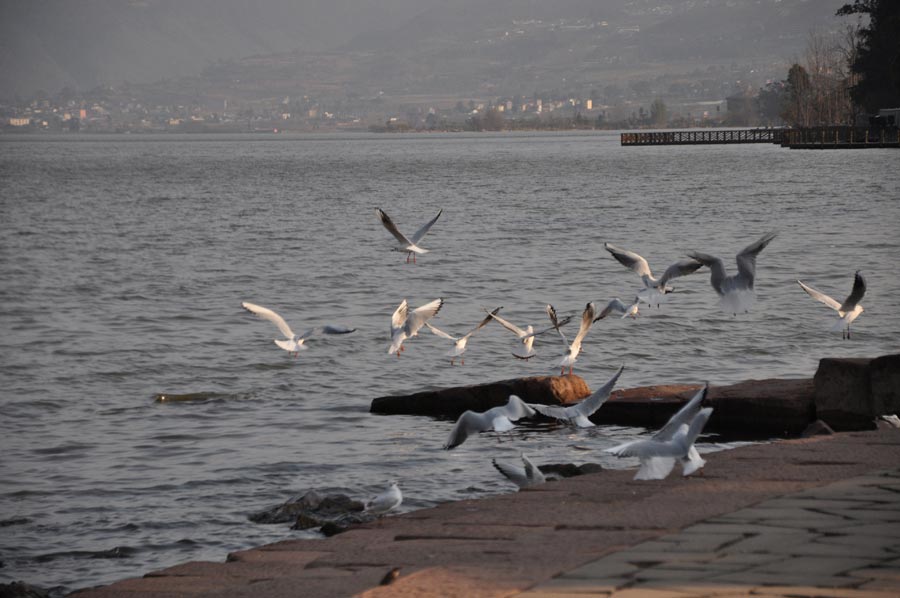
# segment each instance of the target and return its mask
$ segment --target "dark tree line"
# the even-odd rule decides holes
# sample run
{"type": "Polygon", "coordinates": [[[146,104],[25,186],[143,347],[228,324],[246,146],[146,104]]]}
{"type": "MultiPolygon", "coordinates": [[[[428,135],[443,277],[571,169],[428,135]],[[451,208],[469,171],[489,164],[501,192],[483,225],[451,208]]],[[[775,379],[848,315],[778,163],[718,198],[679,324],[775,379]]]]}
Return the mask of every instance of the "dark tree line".
{"type": "Polygon", "coordinates": [[[900,107],[900,0],[856,0],[841,7],[837,12],[837,16],[862,15],[869,15],[869,25],[859,28],[859,43],[850,65],[853,72],[859,76],[858,81],[850,90],[851,97],[855,103],[869,113],[875,113],[881,108],[891,108],[900,107]]]}

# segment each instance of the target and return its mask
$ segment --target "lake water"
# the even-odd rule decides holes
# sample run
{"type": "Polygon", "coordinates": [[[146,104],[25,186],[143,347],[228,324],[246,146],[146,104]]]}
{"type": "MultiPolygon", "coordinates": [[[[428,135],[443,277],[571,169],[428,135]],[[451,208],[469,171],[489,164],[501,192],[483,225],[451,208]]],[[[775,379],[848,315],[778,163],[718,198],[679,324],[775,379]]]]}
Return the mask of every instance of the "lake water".
{"type": "Polygon", "coordinates": [[[496,305],[513,323],[543,325],[548,301],[562,313],[580,313],[586,302],[632,297],[640,281],[602,249],[605,241],[642,253],[659,272],[690,249],[721,255],[733,272],[735,253],[770,229],[780,234],[758,258],[757,303],[751,313],[734,317],[718,312],[707,270],[675,281],[676,292],[662,309],[643,309],[637,321],[603,320],[593,327],[575,369],[595,389],[625,362],[620,387],[662,383],[731,383],[750,378],[811,376],[823,356],[873,356],[897,351],[900,334],[900,177],[896,150],[793,152],[768,145],[621,148],[614,133],[579,134],[91,137],[0,137],[0,521],[0,581],[20,580],[67,590],[109,582],[192,559],[224,560],[227,552],[304,534],[248,522],[246,516],[313,488],[366,498],[398,478],[408,511],[455,499],[513,491],[489,463],[527,451],[537,463],[593,461],[620,468],[599,450],[642,431],[631,429],[574,430],[561,426],[524,426],[507,440],[484,434],[449,452],[440,449],[453,423],[421,417],[370,416],[368,403],[377,396],[552,373],[563,348],[557,338],[540,339],[531,362],[512,359],[513,336],[494,323],[473,338],[464,366],[449,366],[450,343],[427,332],[410,341],[402,359],[387,355],[390,315],[404,297],[415,307],[440,296],[447,301],[435,324],[459,335],[496,305]],[[275,327],[242,311],[241,300],[277,309],[298,331],[327,322],[355,327],[353,335],[315,339],[297,360],[274,346],[275,327]],[[850,341],[828,331],[832,313],[799,290],[798,277],[843,301],[859,268],[870,285],[850,341]],[[444,214],[421,244],[432,251],[409,266],[374,214],[381,206],[410,234],[443,207],[444,214]],[[154,394],[216,392],[209,401],[154,404],[154,394]]]}

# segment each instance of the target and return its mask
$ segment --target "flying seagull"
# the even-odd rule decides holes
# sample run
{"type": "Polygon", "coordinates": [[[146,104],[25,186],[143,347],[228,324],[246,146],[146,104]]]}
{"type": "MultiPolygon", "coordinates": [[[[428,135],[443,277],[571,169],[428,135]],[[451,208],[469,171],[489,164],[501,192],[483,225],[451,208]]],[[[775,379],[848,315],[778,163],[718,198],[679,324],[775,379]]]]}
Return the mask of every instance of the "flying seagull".
{"type": "Polygon", "coordinates": [[[416,254],[423,254],[429,251],[417,245],[428,232],[442,214],[442,210],[431,220],[414,233],[411,238],[407,238],[403,233],[401,233],[392,220],[383,210],[376,208],[376,213],[384,226],[395,238],[399,244],[396,248],[397,251],[402,251],[407,253],[407,257],[406,262],[409,263],[411,256],[414,264],[416,261],[416,254]]]}
{"type": "Polygon", "coordinates": [[[673,291],[672,287],[667,284],[671,279],[693,273],[703,265],[698,261],[694,259],[681,260],[669,266],[660,278],[656,279],[653,275],[646,259],[638,254],[618,247],[609,243],[604,243],[604,247],[619,263],[632,270],[640,276],[644,286],[638,294],[641,300],[650,305],[654,303],[658,306],[664,299],[665,295],[673,291]]]}
{"type": "Polygon", "coordinates": [[[559,326],[563,326],[569,322],[571,317],[567,316],[558,322],[558,326],[554,325],[545,329],[535,332],[532,326],[528,325],[524,330],[514,325],[507,320],[499,316],[494,313],[490,313],[491,317],[508,330],[517,336],[520,342],[512,352],[513,356],[519,359],[528,360],[536,354],[533,348],[534,339],[537,336],[553,330],[558,330],[559,326]]]}
{"type": "Polygon", "coordinates": [[[709,267],[711,274],[711,284],[713,288],[720,297],[720,307],[727,313],[748,312],[754,300],[754,283],[757,255],[775,238],[776,233],[770,232],[742,250],[736,257],[738,271],[737,275],[727,275],[723,261],[719,258],[711,255],[698,252],[689,252],[688,256],[709,267]]]}
{"type": "Polygon", "coordinates": [[[542,415],[575,424],[579,427],[592,427],[596,425],[588,418],[593,414],[607,401],[613,388],[624,369],[624,364],[602,387],[580,402],[571,406],[564,406],[546,405],[530,403],[529,406],[542,415]]]}
{"type": "Polygon", "coordinates": [[[382,515],[400,506],[402,502],[402,494],[396,481],[391,483],[389,488],[364,503],[364,510],[377,516],[382,515]]]}
{"type": "Polygon", "coordinates": [[[620,457],[639,457],[642,466],[635,476],[634,480],[646,480],[663,479],[668,476],[677,461],[682,461],[684,476],[690,475],[700,467],[690,460],[691,450],[695,451],[694,442],[708,420],[713,410],[712,408],[704,408],[695,414],[689,424],[681,423],[668,440],[653,438],[629,442],[604,451],[620,457]]]}
{"type": "MultiPolygon", "coordinates": [[[[606,451],[611,452],[631,446],[637,443],[660,443],[664,444],[672,441],[681,429],[689,427],[701,410],[701,406],[707,395],[709,386],[707,382],[694,396],[671,417],[664,426],[653,435],[650,440],[640,440],[623,444],[606,451]]],[[[670,462],[648,457],[647,463],[642,457],[642,466],[634,479],[661,479],[667,476],[674,465],[674,460],[670,462]]],[[[683,475],[687,476],[701,469],[706,464],[694,446],[692,439],[684,456],[679,458],[682,464],[683,475]]],[[[618,456],[642,456],[622,453],[618,456]]]]}
{"type": "Polygon", "coordinates": [[[279,347],[289,352],[296,358],[300,350],[305,350],[309,347],[304,344],[306,340],[315,335],[322,334],[342,334],[353,333],[355,329],[338,326],[327,325],[306,330],[303,334],[297,335],[280,315],[270,309],[248,302],[242,302],[241,306],[246,310],[276,325],[279,330],[286,338],[282,339],[274,339],[274,343],[279,347]]]}
{"type": "Polygon", "coordinates": [[[511,395],[506,405],[494,407],[484,412],[476,412],[469,410],[460,415],[449,436],[444,448],[450,450],[463,443],[471,434],[491,430],[498,432],[505,432],[514,428],[513,422],[524,417],[533,416],[536,412],[516,395],[511,395]]]}
{"type": "Polygon", "coordinates": [[[566,366],[568,367],[570,376],[572,373],[573,366],[581,349],[581,345],[583,340],[595,319],[595,309],[593,303],[588,303],[585,308],[582,315],[582,321],[578,333],[570,345],[565,336],[559,328],[560,324],[558,318],[555,308],[551,305],[547,305],[546,309],[554,328],[556,329],[563,341],[567,349],[567,353],[560,359],[556,366],[561,368],[561,375],[564,375],[566,366]]]}
{"type": "Polygon", "coordinates": [[[532,463],[523,452],[521,456],[523,467],[516,465],[499,461],[492,459],[493,466],[503,475],[508,479],[517,485],[519,489],[522,489],[544,483],[546,479],[544,475],[537,466],[532,463]]]}
{"type": "Polygon", "coordinates": [[[613,298],[594,320],[595,322],[605,318],[611,313],[622,314],[621,318],[630,317],[635,320],[638,315],[639,305],[641,300],[639,296],[635,296],[633,302],[629,305],[624,304],[619,298],[613,298]]]}
{"type": "Polygon", "coordinates": [[[865,310],[859,303],[866,291],[867,287],[866,282],[860,271],[856,271],[852,291],[844,302],[840,304],[834,299],[798,280],[800,287],[814,299],[837,311],[839,319],[831,329],[833,331],[842,330],[842,338],[850,339],[850,324],[865,310]]]}
{"type": "Polygon", "coordinates": [[[391,328],[391,344],[387,354],[396,353],[399,359],[400,353],[404,350],[403,344],[406,339],[417,336],[418,332],[428,320],[436,315],[443,305],[443,299],[439,298],[415,309],[410,314],[406,298],[398,307],[392,315],[391,328]]]}
{"type": "Polygon", "coordinates": [[[459,357],[463,366],[464,364],[464,359],[463,355],[466,350],[468,340],[473,334],[492,320],[492,317],[502,308],[498,307],[491,312],[479,322],[479,324],[464,335],[460,337],[455,337],[426,322],[425,325],[436,335],[454,342],[455,344],[454,348],[450,350],[447,355],[451,358],[450,363],[452,367],[456,358],[459,357]]]}

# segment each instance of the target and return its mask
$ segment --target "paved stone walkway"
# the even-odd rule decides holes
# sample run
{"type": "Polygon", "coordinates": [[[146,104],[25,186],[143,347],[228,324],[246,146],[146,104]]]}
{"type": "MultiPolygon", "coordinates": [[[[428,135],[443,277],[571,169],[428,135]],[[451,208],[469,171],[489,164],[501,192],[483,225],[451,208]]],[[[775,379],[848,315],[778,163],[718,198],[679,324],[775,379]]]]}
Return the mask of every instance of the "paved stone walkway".
{"type": "Polygon", "coordinates": [[[683,598],[752,596],[762,598],[897,598],[900,594],[900,469],[857,477],[762,502],[754,506],[703,521],[674,534],[663,536],[605,557],[558,576],[516,596],[520,598],[585,598],[589,596],[615,598],[683,598]]]}

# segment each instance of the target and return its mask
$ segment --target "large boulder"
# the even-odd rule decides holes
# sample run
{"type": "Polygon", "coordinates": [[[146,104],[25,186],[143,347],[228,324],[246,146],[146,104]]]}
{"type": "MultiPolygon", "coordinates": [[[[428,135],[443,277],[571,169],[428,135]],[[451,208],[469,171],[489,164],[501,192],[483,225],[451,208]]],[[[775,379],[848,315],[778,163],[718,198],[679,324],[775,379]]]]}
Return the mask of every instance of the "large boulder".
{"type": "Polygon", "coordinates": [[[590,394],[590,389],[584,380],[575,374],[565,376],[543,376],[513,379],[477,385],[450,388],[420,392],[409,395],[380,397],[373,400],[370,407],[372,413],[392,415],[425,415],[450,417],[455,418],[467,410],[482,412],[493,407],[507,404],[510,395],[515,394],[528,403],[563,405],[577,402],[590,394]]]}
{"type": "Polygon", "coordinates": [[[327,495],[311,490],[301,496],[274,507],[252,514],[248,517],[252,522],[266,524],[293,522],[292,529],[308,529],[328,525],[344,527],[351,524],[371,520],[372,516],[363,512],[364,504],[341,494],[327,495]]]}
{"type": "Polygon", "coordinates": [[[871,358],[822,358],[814,377],[815,407],[817,417],[825,422],[835,431],[874,429],[874,418],[883,413],[883,407],[875,404],[872,391],[871,358]]]}
{"type": "Polygon", "coordinates": [[[876,415],[900,414],[900,354],[881,356],[873,359],[870,365],[870,377],[873,407],[878,412],[876,415]]]}

